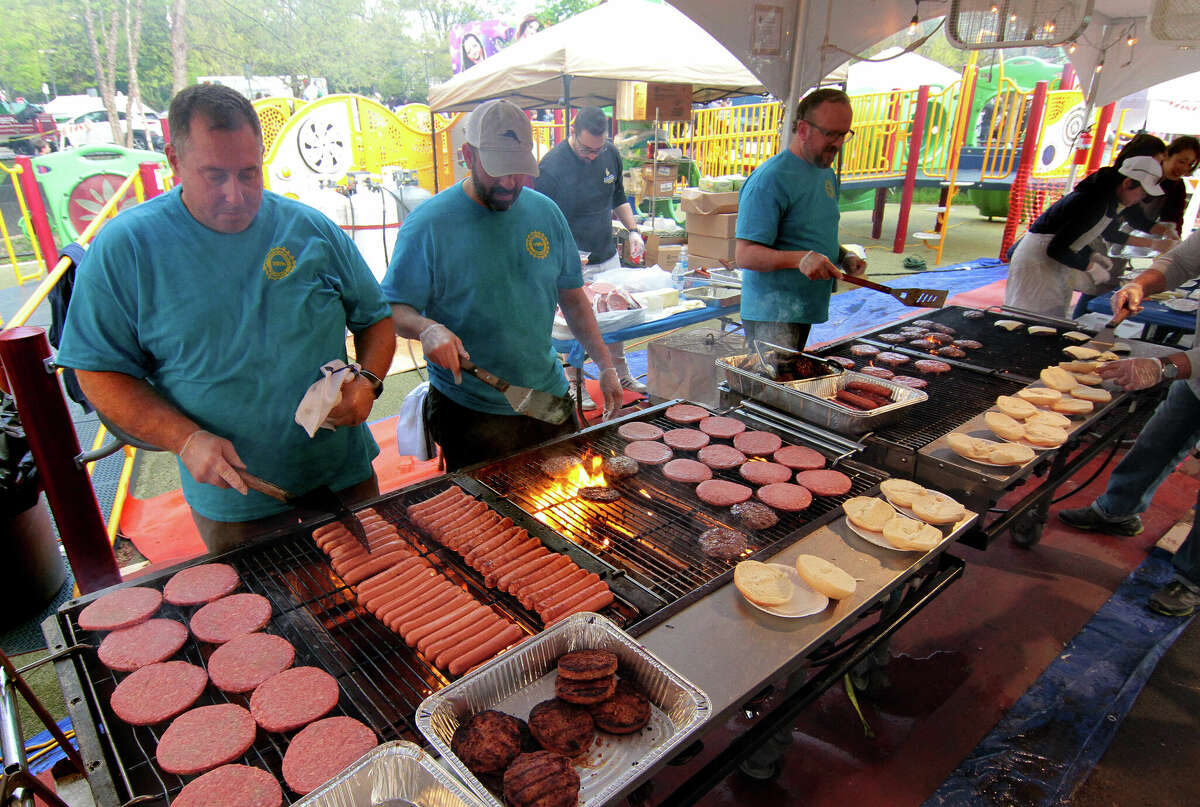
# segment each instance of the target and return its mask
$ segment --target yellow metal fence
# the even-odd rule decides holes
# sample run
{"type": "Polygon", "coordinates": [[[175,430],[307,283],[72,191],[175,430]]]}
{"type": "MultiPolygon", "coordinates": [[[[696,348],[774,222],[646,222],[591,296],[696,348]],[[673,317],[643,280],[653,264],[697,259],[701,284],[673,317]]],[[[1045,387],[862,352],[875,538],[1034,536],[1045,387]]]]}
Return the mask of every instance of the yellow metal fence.
{"type": "Polygon", "coordinates": [[[752,170],[779,151],[779,130],[782,120],[782,105],[777,102],[699,109],[693,110],[691,121],[667,123],[667,140],[672,147],[682,148],[685,154],[693,158],[702,174],[712,176],[731,174],[748,175],[752,170]]]}
{"type": "Polygon", "coordinates": [[[0,183],[11,182],[21,216],[20,221],[24,222],[34,257],[34,271],[30,273],[22,273],[13,241],[13,233],[9,228],[2,215],[0,215],[0,238],[3,242],[5,254],[18,284],[22,285],[27,281],[42,277],[43,269],[47,262],[42,254],[37,238],[33,237],[29,213],[20,182],[20,176],[23,170],[20,165],[10,167],[0,164],[0,171],[3,171],[3,178],[0,183]]]}

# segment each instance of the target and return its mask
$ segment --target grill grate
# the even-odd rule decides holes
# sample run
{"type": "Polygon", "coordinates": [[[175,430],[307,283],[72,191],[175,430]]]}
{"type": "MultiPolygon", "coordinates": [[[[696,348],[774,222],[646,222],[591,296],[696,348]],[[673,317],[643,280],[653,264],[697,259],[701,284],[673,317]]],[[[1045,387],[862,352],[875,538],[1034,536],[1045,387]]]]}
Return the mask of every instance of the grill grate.
{"type": "MultiPolygon", "coordinates": [[[[928,395],[928,400],[917,405],[902,419],[873,433],[873,437],[913,450],[921,448],[991,407],[998,395],[1010,395],[1027,385],[1025,381],[988,374],[956,365],[949,373],[938,375],[923,375],[915,371],[910,374],[926,379],[929,385],[924,390],[928,395]]],[[[821,356],[842,356],[861,363],[861,358],[851,355],[849,348],[857,339],[819,350],[821,356]]],[[[903,375],[905,365],[896,370],[903,375]]]]}
{"type": "MultiPolygon", "coordinates": [[[[659,466],[644,465],[635,477],[608,482],[624,496],[612,504],[596,504],[563,493],[554,497],[543,493],[552,482],[539,470],[543,460],[563,454],[611,456],[621,454],[626,443],[617,433],[616,424],[601,425],[538,450],[492,464],[474,473],[478,480],[523,510],[530,513],[563,536],[615,568],[669,604],[688,603],[730,579],[735,562],[710,558],[701,552],[695,538],[710,527],[727,526],[747,533],[749,540],[748,558],[769,554],[781,542],[793,543],[798,529],[808,533],[840,514],[843,500],[872,490],[882,478],[877,472],[849,463],[838,468],[852,478],[852,492],[840,497],[814,497],[812,506],[800,513],[779,513],[779,523],[768,530],[748,531],[738,525],[727,509],[709,506],[696,498],[693,486],[668,480],[659,466]]],[[[679,427],[664,417],[662,407],[644,411],[637,419],[668,429],[679,427]]],[[[714,472],[714,477],[746,484],[735,470],[714,472]]],[[[648,621],[658,622],[674,609],[665,609],[648,621]]],[[[690,457],[690,452],[676,452],[677,456],[690,457]]],[[[781,434],[787,444],[796,442],[781,434]]]]}

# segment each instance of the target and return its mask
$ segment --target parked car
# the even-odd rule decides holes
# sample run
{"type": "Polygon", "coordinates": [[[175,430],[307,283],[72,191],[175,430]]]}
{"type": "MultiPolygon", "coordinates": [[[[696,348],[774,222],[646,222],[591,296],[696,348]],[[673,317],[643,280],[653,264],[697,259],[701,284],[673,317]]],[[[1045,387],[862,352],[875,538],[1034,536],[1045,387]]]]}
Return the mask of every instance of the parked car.
{"type": "Polygon", "coordinates": [[[6,146],[16,154],[29,155],[37,155],[43,142],[50,142],[52,149],[57,140],[56,124],[51,115],[43,111],[40,106],[25,103],[11,104],[0,102],[0,146],[6,146]]]}
{"type": "MultiPolygon", "coordinates": [[[[114,141],[107,111],[100,109],[77,115],[59,126],[62,148],[70,148],[78,146],[113,143],[114,141]]],[[[145,111],[140,117],[140,122],[135,115],[135,127],[133,133],[133,144],[135,148],[162,151],[164,147],[164,141],[161,122],[157,114],[151,111],[145,111]]],[[[125,110],[118,110],[119,119],[123,125],[126,121],[125,110]]]]}

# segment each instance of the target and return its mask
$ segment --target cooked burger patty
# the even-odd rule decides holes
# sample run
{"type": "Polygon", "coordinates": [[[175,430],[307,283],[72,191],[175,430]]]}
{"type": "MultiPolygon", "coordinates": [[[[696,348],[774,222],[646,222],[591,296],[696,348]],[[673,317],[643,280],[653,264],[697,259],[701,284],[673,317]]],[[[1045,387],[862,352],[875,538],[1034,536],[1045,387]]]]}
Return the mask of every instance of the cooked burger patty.
{"type": "Polygon", "coordinates": [[[598,729],[610,734],[628,734],[638,731],[649,722],[651,715],[651,705],[645,695],[630,681],[620,680],[612,697],[605,701],[592,707],[591,712],[598,729]]]}
{"type": "Polygon", "coordinates": [[[536,751],[518,756],[504,772],[502,788],[505,803],[514,807],[573,807],[578,803],[580,783],[579,775],[569,759],[560,754],[549,751],[536,751]]]}
{"type": "Polygon", "coordinates": [[[618,659],[615,653],[600,649],[585,649],[566,653],[559,657],[557,664],[557,673],[561,677],[577,680],[593,680],[605,678],[616,673],[618,665],[618,659]]]}
{"type": "Polygon", "coordinates": [[[586,709],[556,698],[537,704],[530,712],[528,722],[532,735],[545,749],[571,757],[578,756],[591,746],[595,733],[594,720],[586,709]]]}
{"type": "Polygon", "coordinates": [[[482,774],[501,773],[518,755],[522,749],[521,722],[516,718],[496,710],[486,710],[471,716],[456,729],[451,740],[451,750],[473,773],[482,774]]]}

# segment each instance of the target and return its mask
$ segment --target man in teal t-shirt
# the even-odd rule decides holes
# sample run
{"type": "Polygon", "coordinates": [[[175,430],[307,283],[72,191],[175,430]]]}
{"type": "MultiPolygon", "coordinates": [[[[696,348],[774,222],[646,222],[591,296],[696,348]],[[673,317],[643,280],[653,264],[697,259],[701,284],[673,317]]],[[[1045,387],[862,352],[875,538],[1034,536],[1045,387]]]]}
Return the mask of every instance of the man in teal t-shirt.
{"type": "Polygon", "coordinates": [[[852,136],[852,112],[848,97],[841,90],[825,89],[812,92],[800,101],[793,126],[794,135],[787,149],[757,167],[741,188],[736,233],[736,261],[744,271],[741,313],[748,343],[755,339],[802,351],[812,323],[827,321],[829,298],[842,269],[855,276],[865,273],[866,262],[840,248],[838,241],[838,179],[831,166],[846,139],[852,136]]]}
{"type": "Polygon", "coordinates": [[[472,175],[422,204],[402,225],[383,286],[399,335],[420,340],[430,368],[431,388],[426,404],[426,420],[450,470],[509,454],[569,432],[575,424],[551,425],[515,413],[503,395],[460,369],[464,358],[513,384],[564,396],[568,386],[550,339],[556,307],[560,307],[569,327],[600,368],[606,415],[610,415],[621,402],[622,388],[584,291],[578,251],[565,217],[551,199],[523,185],[526,178],[538,175],[528,117],[510,101],[489,101],[472,111],[466,121],[463,155],[472,175]]]}
{"type": "Polygon", "coordinates": [[[324,484],[358,501],[379,493],[371,462],[379,450],[365,425],[396,345],[382,292],[354,245],[336,225],[312,208],[262,190],[262,140],[257,116],[247,99],[220,85],[197,85],[181,91],[171,103],[170,119],[173,142],[167,150],[177,185],[172,191],[125,211],[103,227],[79,268],[57,362],[75,368],[87,399],[115,426],[137,438],[179,455],[183,489],[202,537],[211,552],[223,551],[256,534],[296,523],[297,517],[283,503],[246,488],[241,469],[300,494],[324,484]],[[342,399],[328,417],[335,429],[319,429],[313,439],[293,420],[297,406],[327,361],[346,358],[345,330],[353,334],[357,360],[365,372],[341,387],[342,399]]]}

